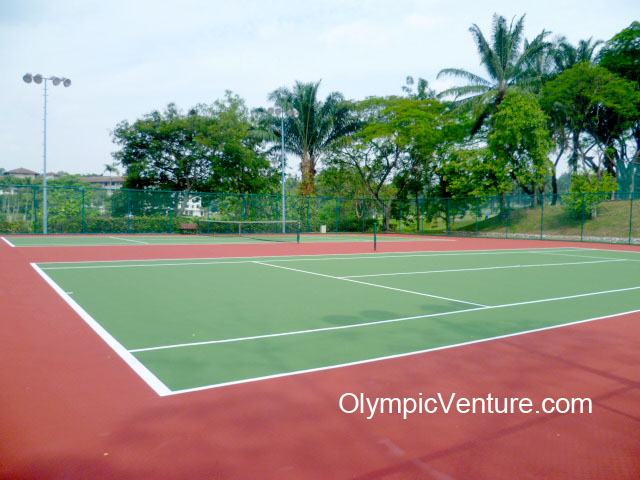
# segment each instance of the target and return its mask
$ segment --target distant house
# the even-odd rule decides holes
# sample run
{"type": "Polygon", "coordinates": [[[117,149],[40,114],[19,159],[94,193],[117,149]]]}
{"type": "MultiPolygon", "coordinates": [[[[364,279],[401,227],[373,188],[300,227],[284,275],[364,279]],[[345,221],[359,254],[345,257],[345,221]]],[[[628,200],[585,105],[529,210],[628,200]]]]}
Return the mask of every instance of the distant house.
{"type": "MultiPolygon", "coordinates": [[[[16,178],[21,178],[34,179],[42,177],[40,173],[27,169],[23,168],[20,168],[9,171],[5,171],[3,175],[8,176],[12,176],[16,178]]],[[[55,179],[60,177],[62,175],[52,172],[47,172],[47,179],[55,179]]]]}
{"type": "Polygon", "coordinates": [[[34,171],[23,168],[19,168],[12,170],[3,172],[5,176],[12,176],[16,178],[20,178],[35,179],[41,175],[39,173],[34,171]]]}
{"type": "Polygon", "coordinates": [[[122,188],[125,179],[121,176],[92,176],[90,177],[83,177],[82,180],[88,183],[92,187],[97,187],[109,189],[118,189],[122,188]]]}

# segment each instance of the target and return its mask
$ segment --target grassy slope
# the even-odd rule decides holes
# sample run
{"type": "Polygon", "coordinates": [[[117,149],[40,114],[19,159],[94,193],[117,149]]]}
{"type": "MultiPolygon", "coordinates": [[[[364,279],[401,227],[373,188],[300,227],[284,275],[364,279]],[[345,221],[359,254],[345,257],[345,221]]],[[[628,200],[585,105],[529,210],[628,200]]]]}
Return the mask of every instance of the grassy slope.
{"type": "MultiPolygon", "coordinates": [[[[584,224],[584,235],[591,237],[614,238],[628,239],[629,235],[630,209],[630,201],[612,201],[601,204],[598,208],[596,218],[586,218],[584,224]]],[[[544,236],[581,236],[581,219],[570,218],[562,205],[544,205],[544,236]]],[[[509,234],[518,234],[541,235],[542,208],[538,206],[534,208],[527,208],[511,209],[509,216],[509,234]]],[[[506,219],[498,215],[479,221],[477,225],[479,234],[497,234],[504,235],[506,231],[506,219]]],[[[452,233],[458,233],[475,232],[476,226],[472,218],[466,217],[462,219],[456,219],[452,228],[452,233]]],[[[634,238],[640,237],[640,202],[633,205],[633,234],[634,238]]],[[[442,233],[446,230],[440,221],[441,224],[425,226],[425,233],[442,233]]]]}

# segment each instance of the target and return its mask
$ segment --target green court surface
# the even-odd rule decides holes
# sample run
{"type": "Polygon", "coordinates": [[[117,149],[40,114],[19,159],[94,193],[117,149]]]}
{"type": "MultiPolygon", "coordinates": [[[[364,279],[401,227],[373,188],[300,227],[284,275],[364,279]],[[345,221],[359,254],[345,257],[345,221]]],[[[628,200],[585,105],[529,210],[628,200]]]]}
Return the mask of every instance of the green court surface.
{"type": "Polygon", "coordinates": [[[640,310],[640,254],[635,252],[573,248],[482,251],[430,252],[250,258],[40,264],[36,267],[49,282],[104,339],[162,396],[257,379],[360,363],[640,310]]]}
{"type": "MultiPolygon", "coordinates": [[[[296,234],[247,235],[120,235],[106,236],[102,235],[66,236],[13,236],[1,237],[11,245],[17,247],[69,246],[71,247],[84,246],[152,245],[183,245],[206,244],[243,244],[273,242],[297,243],[297,238],[296,234]]],[[[306,234],[302,233],[300,243],[341,242],[373,242],[373,234],[306,234]]],[[[450,239],[429,238],[418,236],[402,236],[386,234],[377,234],[377,241],[382,242],[415,241],[455,241],[450,239]]]]}

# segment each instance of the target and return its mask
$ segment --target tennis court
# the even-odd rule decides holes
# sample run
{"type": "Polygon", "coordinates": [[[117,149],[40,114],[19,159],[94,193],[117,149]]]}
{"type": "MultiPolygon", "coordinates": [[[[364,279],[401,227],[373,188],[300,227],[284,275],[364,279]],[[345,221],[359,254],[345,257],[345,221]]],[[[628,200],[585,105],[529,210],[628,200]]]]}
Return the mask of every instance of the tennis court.
{"type": "Polygon", "coordinates": [[[526,240],[379,235],[377,252],[371,235],[303,234],[300,242],[257,240],[248,235],[131,235],[5,236],[0,243],[0,293],[3,297],[0,352],[3,420],[1,478],[149,478],[400,479],[522,478],[638,478],[638,365],[640,302],[640,252],[637,247],[526,240]],[[368,400],[437,397],[530,398],[538,407],[545,398],[588,398],[593,402],[592,414],[521,413],[482,415],[450,411],[408,416],[378,410],[373,419],[359,410],[347,414],[341,407],[341,398],[368,400]]]}
{"type": "Polygon", "coordinates": [[[169,260],[155,260],[64,263],[42,263],[34,266],[56,291],[160,396],[370,362],[632,312],[640,311],[640,253],[571,247],[480,251],[429,252],[169,260]]]}

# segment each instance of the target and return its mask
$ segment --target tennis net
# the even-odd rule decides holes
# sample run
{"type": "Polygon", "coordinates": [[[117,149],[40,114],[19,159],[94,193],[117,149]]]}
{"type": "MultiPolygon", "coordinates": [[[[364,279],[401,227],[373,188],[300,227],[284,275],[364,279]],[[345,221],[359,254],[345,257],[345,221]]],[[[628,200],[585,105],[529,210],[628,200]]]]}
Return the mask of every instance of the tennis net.
{"type": "Polygon", "coordinates": [[[205,220],[203,219],[198,221],[198,230],[200,234],[207,235],[220,235],[244,237],[249,239],[274,242],[290,242],[300,243],[300,233],[301,227],[300,222],[296,220],[282,221],[242,221],[220,220],[205,220]]]}

